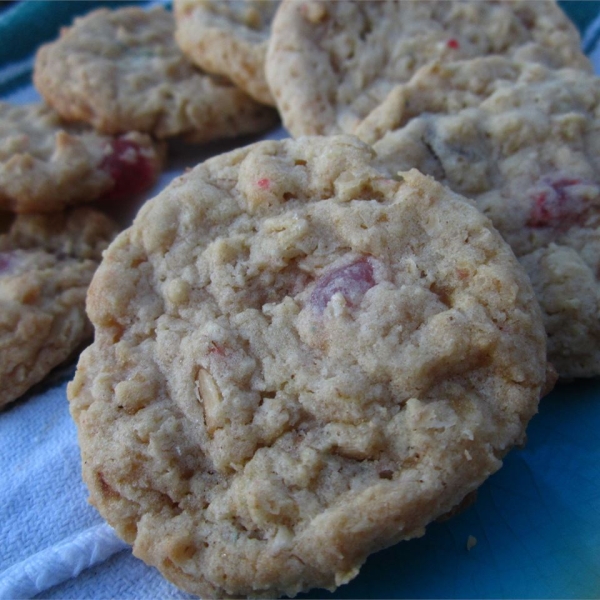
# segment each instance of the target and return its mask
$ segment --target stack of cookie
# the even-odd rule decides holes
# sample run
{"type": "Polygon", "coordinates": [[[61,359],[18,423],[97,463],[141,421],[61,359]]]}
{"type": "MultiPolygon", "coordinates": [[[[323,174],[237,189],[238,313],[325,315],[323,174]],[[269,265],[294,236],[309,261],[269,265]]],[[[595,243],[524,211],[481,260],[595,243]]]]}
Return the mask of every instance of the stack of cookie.
{"type": "Polygon", "coordinates": [[[99,135],[86,128],[64,124],[52,109],[45,106],[12,106],[0,103],[0,203],[2,226],[0,237],[0,311],[2,323],[2,340],[0,344],[0,370],[3,386],[0,395],[0,407],[16,399],[66,359],[91,337],[92,329],[85,313],[85,297],[89,283],[103,251],[117,232],[116,224],[102,213],[91,208],[76,208],[77,204],[130,189],[136,182],[124,174],[123,164],[152,175],[157,169],[160,158],[149,138],[135,134],[114,138],[99,135]]]}
{"type": "Polygon", "coordinates": [[[600,376],[600,254],[599,209],[600,158],[594,139],[600,108],[599,84],[580,48],[579,37],[574,27],[554,2],[348,2],[298,1],[241,3],[206,0],[175,0],[176,38],[184,52],[200,67],[231,78],[259,101],[277,106],[286,129],[294,136],[352,134],[373,146],[390,175],[415,167],[476,202],[508,242],[528,272],[542,308],[548,339],[549,360],[563,379],[600,376]]]}
{"type": "Polygon", "coordinates": [[[475,201],[509,243],[531,278],[542,309],[549,342],[548,358],[563,378],[600,376],[600,186],[600,155],[595,138],[600,110],[600,85],[581,50],[578,32],[553,2],[339,2],[283,2],[274,20],[266,61],[266,74],[284,123],[293,135],[352,133],[373,146],[383,166],[391,175],[415,167],[475,201]]]}
{"type": "MultiPolygon", "coordinates": [[[[209,597],[294,595],[313,586],[333,589],[353,578],[370,552],[423,533],[427,524],[454,509],[500,466],[504,454],[525,440],[525,428],[558,373],[565,378],[599,375],[599,149],[594,138],[599,109],[598,86],[572,25],[553,2],[339,2],[175,0],[175,22],[163,8],[102,10],[83,18],[38,53],[34,83],[62,120],[77,122],[81,136],[103,136],[101,159],[76,179],[84,182],[87,200],[109,173],[115,190],[133,193],[160,160],[156,141],[178,136],[195,143],[269,128],[277,111],[294,139],[263,142],[212,158],[188,171],[142,207],[133,224],[110,244],[88,290],[87,309],[96,341],[83,352],[68,391],[91,501],[138,555],[186,591],[209,597]]],[[[55,194],[58,209],[72,203],[72,184],[55,194]]],[[[75,133],[54,136],[72,146],[75,133]]]]}
{"type": "Polygon", "coordinates": [[[196,143],[260,131],[276,123],[276,111],[259,105],[227,80],[204,73],[189,63],[175,43],[173,17],[161,7],[148,11],[128,7],[118,11],[98,10],[63,31],[59,40],[40,49],[36,59],[35,82],[47,103],[18,106],[0,103],[0,209],[6,211],[4,230],[11,229],[0,238],[2,257],[2,307],[5,335],[0,351],[4,389],[0,401],[0,407],[17,398],[90,339],[92,330],[84,309],[85,293],[103,251],[118,230],[102,212],[115,200],[127,201],[152,187],[165,161],[165,138],[178,137],[196,143]],[[95,201],[95,208],[78,209],[74,206],[95,201]]]}

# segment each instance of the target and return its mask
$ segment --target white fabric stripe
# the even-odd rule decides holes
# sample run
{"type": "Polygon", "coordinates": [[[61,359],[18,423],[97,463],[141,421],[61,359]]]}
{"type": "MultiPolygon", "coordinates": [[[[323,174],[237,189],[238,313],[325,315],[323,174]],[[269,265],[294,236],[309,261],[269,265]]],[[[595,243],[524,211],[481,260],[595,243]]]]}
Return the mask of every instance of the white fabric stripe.
{"type": "Polygon", "coordinates": [[[597,75],[600,74],[600,44],[596,44],[594,48],[588,55],[588,56],[592,63],[594,68],[594,71],[597,75]]]}
{"type": "Polygon", "coordinates": [[[20,61],[13,62],[0,69],[0,86],[24,74],[30,73],[33,69],[34,61],[34,57],[32,56],[20,61]]]}
{"type": "Polygon", "coordinates": [[[582,48],[586,51],[590,52],[592,49],[588,47],[594,38],[598,33],[600,29],[600,13],[586,28],[584,34],[582,38],[582,48]]]}
{"type": "Polygon", "coordinates": [[[50,548],[43,550],[12,566],[0,574],[0,599],[30,598],[41,592],[76,576],[84,570],[105,561],[112,555],[129,547],[126,543],[119,539],[114,532],[106,523],[88,529],[50,548]]]}

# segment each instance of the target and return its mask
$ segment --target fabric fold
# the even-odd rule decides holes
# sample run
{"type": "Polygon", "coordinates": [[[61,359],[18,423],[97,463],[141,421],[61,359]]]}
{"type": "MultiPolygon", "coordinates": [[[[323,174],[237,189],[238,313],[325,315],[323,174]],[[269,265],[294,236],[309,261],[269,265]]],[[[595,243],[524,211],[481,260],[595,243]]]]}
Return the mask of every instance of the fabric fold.
{"type": "Polygon", "coordinates": [[[126,543],[119,539],[111,527],[104,523],[85,530],[56,545],[41,551],[10,567],[0,575],[0,598],[30,598],[79,574],[86,569],[103,562],[116,553],[130,547],[126,543]]]}

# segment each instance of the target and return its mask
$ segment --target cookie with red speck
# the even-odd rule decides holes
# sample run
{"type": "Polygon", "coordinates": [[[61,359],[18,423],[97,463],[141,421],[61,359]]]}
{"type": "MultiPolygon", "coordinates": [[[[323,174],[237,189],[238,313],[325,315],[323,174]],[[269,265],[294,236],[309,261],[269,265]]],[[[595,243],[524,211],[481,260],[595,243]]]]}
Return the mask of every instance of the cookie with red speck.
{"type": "Polygon", "coordinates": [[[407,85],[398,87],[362,125],[361,136],[372,144],[388,173],[415,167],[475,201],[480,209],[489,217],[527,269],[543,311],[548,338],[549,359],[563,378],[599,376],[600,370],[600,148],[597,137],[600,109],[600,79],[575,69],[549,69],[542,65],[495,58],[427,66],[407,85]]]}
{"type": "Polygon", "coordinates": [[[333,589],[353,578],[370,552],[422,534],[427,523],[452,509],[500,467],[503,454],[520,441],[546,381],[545,334],[531,284],[506,243],[472,204],[415,170],[393,179],[376,167],[373,149],[349,136],[263,142],[212,158],[180,177],[141,209],[133,225],[110,245],[89,289],[88,312],[95,327],[95,342],[82,355],[67,394],[78,427],[84,474],[93,504],[142,559],[155,566],[176,585],[202,597],[291,595],[313,587],[333,589]]]}
{"type": "Polygon", "coordinates": [[[109,136],[96,133],[89,126],[64,122],[52,108],[44,104],[14,105],[0,102],[0,209],[18,212],[52,212],[61,210],[68,206],[100,199],[126,198],[147,190],[155,181],[162,166],[164,149],[147,135],[133,132],[118,136],[109,136]]]}
{"type": "Polygon", "coordinates": [[[226,76],[240,88],[261,103],[271,105],[275,104],[267,83],[264,71],[267,47],[272,19],[279,4],[278,0],[246,0],[242,2],[238,0],[174,0],[173,5],[176,23],[176,39],[184,54],[195,64],[207,72],[226,76]]]}
{"type": "Polygon", "coordinates": [[[580,49],[580,39],[576,28],[553,1],[501,0],[497,2],[446,0],[343,2],[283,0],[273,21],[266,62],[266,76],[285,126],[293,136],[315,134],[354,133],[363,119],[380,104],[397,84],[408,80],[418,68],[434,60],[456,60],[489,55],[504,55],[543,63],[554,68],[568,66],[592,72],[591,65],[580,49]]]}
{"type": "Polygon", "coordinates": [[[0,235],[0,378],[2,382],[0,393],[0,407],[12,402],[45,377],[52,369],[65,361],[92,335],[92,328],[85,314],[85,297],[92,276],[100,260],[102,252],[116,234],[116,225],[105,216],[89,208],[77,208],[69,211],[45,215],[19,215],[11,219],[7,213],[2,214],[2,225],[9,225],[8,230],[0,235]]]}
{"type": "Polygon", "coordinates": [[[104,133],[119,134],[133,130],[148,133],[160,139],[178,136],[190,142],[198,143],[262,131],[277,123],[277,115],[275,111],[256,102],[223,77],[213,76],[199,70],[184,56],[174,40],[175,26],[173,16],[163,7],[157,6],[147,10],[136,7],[126,7],[115,10],[99,9],[75,20],[72,26],[62,30],[59,39],[41,47],[36,56],[33,82],[46,100],[64,119],[85,121],[104,133]]]}

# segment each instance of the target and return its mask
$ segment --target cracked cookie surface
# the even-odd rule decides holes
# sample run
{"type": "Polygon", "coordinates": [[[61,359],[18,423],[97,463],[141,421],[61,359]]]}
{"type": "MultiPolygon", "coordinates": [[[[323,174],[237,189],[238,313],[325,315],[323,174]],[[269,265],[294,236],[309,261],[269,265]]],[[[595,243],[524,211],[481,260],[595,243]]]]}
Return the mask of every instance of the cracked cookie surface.
{"type": "Polygon", "coordinates": [[[543,312],[548,338],[549,359],[563,378],[600,376],[600,149],[597,132],[600,121],[600,79],[574,69],[548,69],[541,65],[520,63],[504,59],[479,59],[448,65],[434,65],[417,74],[414,81],[399,87],[363,125],[361,135],[374,146],[381,164],[391,173],[413,167],[434,177],[455,191],[473,199],[509,243],[531,278],[543,312]]]}
{"type": "Polygon", "coordinates": [[[173,4],[176,22],[176,39],[183,52],[196,65],[208,72],[226,76],[241,89],[260,102],[269,105],[276,105],[269,89],[264,72],[266,55],[271,23],[279,2],[275,0],[175,0],[173,4]]]}
{"type": "Polygon", "coordinates": [[[34,81],[41,94],[65,119],[86,121],[100,131],[113,134],[134,130],[149,133],[160,139],[177,136],[194,143],[258,132],[269,128],[278,121],[275,111],[257,103],[227,80],[200,71],[184,56],[174,40],[175,24],[172,15],[160,6],[145,11],[133,6],[112,11],[100,9],[75,20],[72,26],[63,30],[58,40],[42,46],[36,55],[34,81]]]}
{"type": "Polygon", "coordinates": [[[134,224],[111,244],[89,290],[88,312],[96,330],[95,343],[83,353],[68,391],[72,414],[78,426],[84,474],[92,502],[141,557],[182,588],[204,597],[293,595],[311,587],[333,588],[353,578],[370,552],[422,533],[428,522],[449,511],[500,467],[503,455],[523,438],[525,425],[535,412],[545,377],[545,335],[530,283],[510,250],[483,215],[462,198],[414,170],[394,180],[374,166],[374,151],[355,138],[343,136],[264,142],[213,158],[180,177],[142,208],[134,224]]]}
{"type": "MultiPolygon", "coordinates": [[[[87,207],[49,215],[18,215],[5,233],[0,235],[0,376],[2,383],[0,394],[0,407],[18,398],[71,355],[81,344],[91,337],[92,328],[85,314],[85,296],[93,274],[101,258],[101,254],[116,233],[116,226],[105,216],[87,207]]],[[[8,215],[2,214],[3,221],[10,221],[8,215]]]]}
{"type": "Polygon", "coordinates": [[[86,125],[67,123],[51,108],[44,104],[16,105],[0,102],[0,209],[22,212],[55,212],[71,205],[102,199],[121,198],[139,193],[149,188],[155,181],[162,166],[163,148],[145,134],[130,133],[116,137],[98,134],[86,125]]]}
{"type": "Polygon", "coordinates": [[[575,27],[554,2],[524,0],[489,2],[472,2],[439,0],[363,2],[336,2],[284,0],[273,22],[266,63],[266,76],[285,125],[293,136],[315,134],[354,133],[362,120],[383,101],[394,86],[409,79],[418,68],[434,60],[454,60],[497,54],[543,63],[554,68],[566,66],[592,71],[590,63],[580,50],[580,39],[575,27]]]}

